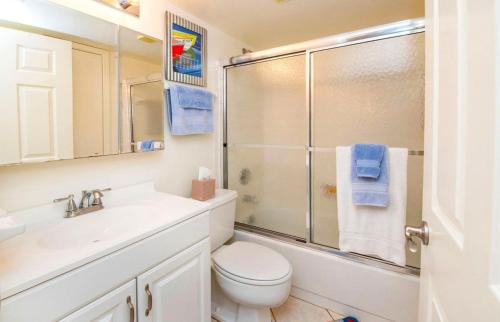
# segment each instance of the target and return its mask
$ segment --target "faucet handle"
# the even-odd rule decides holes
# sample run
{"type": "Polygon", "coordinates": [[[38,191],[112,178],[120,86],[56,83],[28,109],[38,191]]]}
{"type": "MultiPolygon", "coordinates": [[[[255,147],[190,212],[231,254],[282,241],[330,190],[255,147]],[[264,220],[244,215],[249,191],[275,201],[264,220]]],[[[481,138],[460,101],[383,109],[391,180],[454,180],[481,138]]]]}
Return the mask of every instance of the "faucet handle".
{"type": "Polygon", "coordinates": [[[68,197],[54,199],[53,202],[56,203],[62,202],[64,201],[68,201],[66,208],[66,213],[71,213],[77,210],[78,209],[74,200],[74,196],[75,195],[71,194],[67,196],[68,197]]]}
{"type": "Polygon", "coordinates": [[[110,191],[111,191],[111,188],[106,188],[104,189],[97,189],[92,191],[93,199],[92,205],[94,206],[98,205],[102,205],[102,203],[101,199],[103,196],[103,192],[110,191]]]}

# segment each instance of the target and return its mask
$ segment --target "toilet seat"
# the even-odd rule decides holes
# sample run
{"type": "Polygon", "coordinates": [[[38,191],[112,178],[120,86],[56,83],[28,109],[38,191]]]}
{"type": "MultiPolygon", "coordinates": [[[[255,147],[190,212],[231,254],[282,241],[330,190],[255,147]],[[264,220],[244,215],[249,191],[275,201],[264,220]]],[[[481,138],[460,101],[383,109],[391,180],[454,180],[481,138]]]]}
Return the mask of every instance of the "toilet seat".
{"type": "Polygon", "coordinates": [[[226,277],[234,281],[250,285],[256,285],[268,286],[286,283],[291,277],[292,273],[292,269],[288,261],[280,254],[269,248],[253,243],[238,241],[230,245],[221,247],[221,249],[214,253],[212,257],[215,271],[226,277]]]}

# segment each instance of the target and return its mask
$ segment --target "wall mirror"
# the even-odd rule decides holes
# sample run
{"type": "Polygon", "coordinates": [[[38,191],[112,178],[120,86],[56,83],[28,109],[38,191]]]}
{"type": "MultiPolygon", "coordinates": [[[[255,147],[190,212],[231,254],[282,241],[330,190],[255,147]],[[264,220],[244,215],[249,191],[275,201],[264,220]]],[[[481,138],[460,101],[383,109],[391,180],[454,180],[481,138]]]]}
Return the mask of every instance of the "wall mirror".
{"type": "Polygon", "coordinates": [[[0,62],[0,108],[2,116],[0,120],[0,165],[38,162],[118,154],[118,130],[117,126],[118,110],[117,98],[118,94],[117,69],[118,63],[117,26],[113,24],[46,1],[36,0],[13,0],[8,4],[17,8],[6,13],[0,13],[0,46],[3,58],[0,62]]]}
{"type": "Polygon", "coordinates": [[[163,41],[126,28],[121,27],[119,35],[120,51],[120,87],[121,91],[120,104],[120,117],[121,137],[120,152],[123,153],[162,150],[164,146],[164,86],[162,70],[163,52],[163,41]]]}
{"type": "Polygon", "coordinates": [[[162,45],[161,41],[66,7],[43,0],[11,0],[8,5],[13,8],[0,13],[0,48],[3,56],[0,65],[0,165],[20,164],[111,155],[123,152],[149,151],[163,148],[163,110],[162,45]],[[137,142],[145,143],[142,148],[134,146],[137,142]],[[121,149],[125,140],[127,148],[121,149]],[[120,107],[126,109],[121,114],[120,107]]]}

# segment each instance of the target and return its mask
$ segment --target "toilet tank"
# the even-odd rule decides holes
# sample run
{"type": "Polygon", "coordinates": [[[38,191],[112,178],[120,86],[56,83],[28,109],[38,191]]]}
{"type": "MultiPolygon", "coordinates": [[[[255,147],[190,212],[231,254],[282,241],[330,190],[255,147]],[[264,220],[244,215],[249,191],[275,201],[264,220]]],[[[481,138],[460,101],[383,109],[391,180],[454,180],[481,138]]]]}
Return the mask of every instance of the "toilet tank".
{"type": "Polygon", "coordinates": [[[221,246],[233,236],[234,232],[234,227],[237,195],[236,191],[221,189],[217,189],[215,198],[205,201],[210,204],[210,229],[211,251],[213,251],[221,246]]]}

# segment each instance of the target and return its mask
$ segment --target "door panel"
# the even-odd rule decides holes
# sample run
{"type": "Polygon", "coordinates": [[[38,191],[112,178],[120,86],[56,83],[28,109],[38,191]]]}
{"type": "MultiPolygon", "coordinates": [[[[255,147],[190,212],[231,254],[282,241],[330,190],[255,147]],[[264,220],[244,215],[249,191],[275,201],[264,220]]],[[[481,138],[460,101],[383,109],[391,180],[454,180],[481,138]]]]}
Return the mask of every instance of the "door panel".
{"type": "Polygon", "coordinates": [[[136,281],[134,280],[114,290],[88,305],[63,319],[59,322],[134,322],[136,314],[135,310],[136,304],[136,281]]]}
{"type": "Polygon", "coordinates": [[[411,150],[423,150],[424,108],[424,32],[416,34],[396,37],[319,51],[311,53],[312,105],[312,144],[316,147],[334,147],[361,142],[377,142],[396,147],[405,147],[411,150]]]}
{"type": "Polygon", "coordinates": [[[495,70],[498,44],[495,1],[489,0],[467,1],[439,0],[426,0],[426,134],[425,141],[423,219],[428,222],[430,230],[430,244],[422,250],[420,302],[420,321],[498,321],[500,314],[500,297],[494,292],[495,276],[494,256],[495,252],[494,237],[500,232],[494,225],[495,216],[498,217],[496,188],[500,182],[496,181],[494,173],[498,173],[498,162],[495,158],[495,149],[498,154],[500,126],[497,103],[498,90],[494,83],[499,72],[495,70]]]}
{"type": "Polygon", "coordinates": [[[45,158],[50,159],[55,158],[54,135],[54,104],[54,88],[48,87],[36,86],[18,85],[18,99],[19,123],[21,142],[21,160],[26,161],[33,159],[45,158]]]}
{"type": "Polygon", "coordinates": [[[81,46],[73,48],[73,93],[74,115],[73,119],[74,125],[74,154],[75,158],[104,155],[104,131],[103,123],[104,105],[109,103],[109,84],[104,83],[105,70],[109,60],[107,53],[103,51],[93,52],[89,52],[89,48],[81,46]],[[106,91],[108,95],[104,95],[106,91]]]}
{"type": "Polygon", "coordinates": [[[251,225],[285,234],[302,238],[306,238],[307,186],[306,153],[305,148],[248,147],[228,146],[228,188],[238,191],[236,218],[237,222],[251,225]]]}
{"type": "MultiPolygon", "coordinates": [[[[311,53],[312,85],[311,95],[312,109],[312,125],[311,129],[313,149],[311,156],[312,198],[312,241],[317,244],[338,248],[338,231],[336,189],[336,166],[335,147],[365,142],[386,144],[390,147],[403,147],[416,151],[423,151],[424,137],[424,100],[425,60],[424,33],[412,34],[346,46],[316,51],[311,53]]],[[[408,180],[407,225],[417,226],[421,224],[423,157],[418,152],[408,157],[408,180]]],[[[407,251],[407,266],[420,267],[420,253],[411,253],[407,251]]]]}
{"type": "Polygon", "coordinates": [[[226,69],[227,143],[227,187],[238,191],[237,210],[237,222],[305,239],[306,235],[307,191],[306,149],[309,142],[308,113],[306,103],[306,60],[304,54],[297,54],[233,67],[226,69]]]}
{"type": "Polygon", "coordinates": [[[210,244],[208,238],[151,269],[137,278],[138,296],[138,321],[163,322],[207,322],[211,321],[210,286],[210,244]]]}
{"type": "Polygon", "coordinates": [[[304,146],[308,144],[308,119],[306,105],[306,78],[305,58],[304,54],[295,56],[275,59],[227,69],[227,138],[227,142],[233,144],[299,145],[304,146]]]}
{"type": "MultiPolygon", "coordinates": [[[[312,239],[314,243],[332,247],[339,249],[339,233],[337,211],[336,180],[336,158],[335,151],[325,150],[320,150],[312,153],[311,161],[312,167],[312,212],[313,216],[312,231],[312,239]]],[[[408,157],[407,200],[407,216],[406,221],[407,225],[418,226],[421,224],[423,173],[423,157],[413,155],[408,157]]],[[[406,255],[406,265],[414,267],[420,267],[420,245],[417,245],[418,249],[415,254],[407,250],[406,255]]]]}

